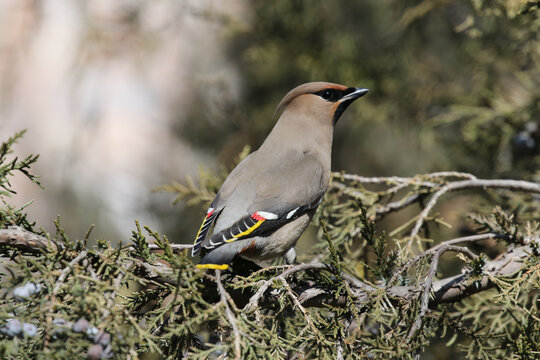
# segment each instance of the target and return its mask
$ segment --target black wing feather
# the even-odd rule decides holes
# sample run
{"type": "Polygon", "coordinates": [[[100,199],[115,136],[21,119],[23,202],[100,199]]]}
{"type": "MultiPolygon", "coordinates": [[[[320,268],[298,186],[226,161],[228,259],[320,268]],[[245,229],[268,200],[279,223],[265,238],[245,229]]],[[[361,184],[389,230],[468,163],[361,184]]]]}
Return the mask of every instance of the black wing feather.
{"type": "Polygon", "coordinates": [[[216,209],[217,204],[218,204],[220,199],[218,194],[212,202],[203,221],[195,238],[194,244],[192,250],[192,256],[196,256],[200,252],[202,243],[205,239],[207,235],[209,230],[211,227],[217,216],[221,212],[222,208],[216,209]]]}
{"type": "Polygon", "coordinates": [[[204,248],[210,250],[220,246],[224,244],[247,238],[258,236],[276,230],[285,224],[296,219],[318,205],[318,201],[316,204],[306,205],[298,207],[289,211],[278,214],[271,214],[278,216],[274,219],[264,218],[258,214],[266,212],[258,211],[241,219],[230,227],[217,233],[212,235],[204,245],[204,248]]]}

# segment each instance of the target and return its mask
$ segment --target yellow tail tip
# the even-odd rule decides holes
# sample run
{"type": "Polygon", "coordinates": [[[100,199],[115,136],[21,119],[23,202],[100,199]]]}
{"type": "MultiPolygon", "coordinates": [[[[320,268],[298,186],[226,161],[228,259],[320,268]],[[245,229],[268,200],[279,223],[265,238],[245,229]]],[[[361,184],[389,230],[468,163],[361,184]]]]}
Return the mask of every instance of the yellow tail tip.
{"type": "Polygon", "coordinates": [[[221,270],[227,270],[229,266],[230,265],[224,264],[198,264],[195,266],[199,269],[204,269],[221,270]]]}

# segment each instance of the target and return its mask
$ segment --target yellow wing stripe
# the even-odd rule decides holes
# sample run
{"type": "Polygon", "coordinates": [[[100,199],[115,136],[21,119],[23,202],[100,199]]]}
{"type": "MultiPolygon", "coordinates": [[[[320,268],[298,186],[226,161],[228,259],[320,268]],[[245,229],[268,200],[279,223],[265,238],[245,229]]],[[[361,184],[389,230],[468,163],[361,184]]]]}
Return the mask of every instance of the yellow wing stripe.
{"type": "Polygon", "coordinates": [[[201,232],[205,224],[208,220],[208,217],[205,217],[199,229],[195,238],[194,245],[198,243],[197,242],[199,238],[201,232]]]}
{"type": "Polygon", "coordinates": [[[231,242],[232,242],[241,237],[248,235],[259,227],[265,220],[266,219],[261,219],[263,220],[260,220],[251,227],[248,229],[244,231],[233,236],[233,238],[224,241],[228,243],[231,242]]]}
{"type": "Polygon", "coordinates": [[[207,269],[220,270],[224,270],[228,269],[229,265],[225,264],[198,264],[195,266],[199,269],[207,269]]]}

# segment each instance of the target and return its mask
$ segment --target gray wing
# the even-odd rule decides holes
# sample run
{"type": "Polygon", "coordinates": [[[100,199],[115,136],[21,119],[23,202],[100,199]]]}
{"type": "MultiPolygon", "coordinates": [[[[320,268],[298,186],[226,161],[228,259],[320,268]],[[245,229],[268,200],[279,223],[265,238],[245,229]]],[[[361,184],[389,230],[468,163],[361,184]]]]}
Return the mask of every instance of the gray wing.
{"type": "Polygon", "coordinates": [[[196,253],[202,247],[211,250],[224,244],[259,235],[263,233],[273,231],[318,206],[328,186],[329,173],[325,172],[320,162],[313,156],[303,154],[289,159],[285,162],[271,166],[263,162],[255,156],[245,159],[230,175],[224,184],[218,195],[218,205],[222,206],[217,215],[217,219],[213,235],[198,242],[196,253]]]}
{"type": "Polygon", "coordinates": [[[288,159],[287,163],[259,173],[257,177],[257,189],[256,196],[248,209],[249,213],[259,210],[280,213],[292,207],[296,207],[311,204],[319,200],[325,192],[328,185],[329,177],[329,172],[325,172],[321,163],[313,155],[303,155],[293,159],[288,159]]]}

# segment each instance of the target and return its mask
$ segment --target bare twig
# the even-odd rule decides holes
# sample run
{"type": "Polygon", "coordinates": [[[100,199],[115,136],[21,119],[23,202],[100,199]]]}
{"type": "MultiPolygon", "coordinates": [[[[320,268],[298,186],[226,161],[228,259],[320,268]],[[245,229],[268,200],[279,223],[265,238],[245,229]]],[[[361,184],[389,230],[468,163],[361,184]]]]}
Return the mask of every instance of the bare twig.
{"type": "Polygon", "coordinates": [[[337,350],[336,359],[338,360],[342,360],[344,359],[343,354],[343,342],[341,338],[338,342],[337,346],[337,350]]]}
{"type": "Polygon", "coordinates": [[[234,337],[234,341],[235,359],[241,359],[241,341],[240,332],[236,323],[236,319],[230,308],[227,300],[227,296],[230,296],[226,292],[221,281],[221,273],[220,269],[215,271],[216,277],[216,283],[219,295],[220,295],[221,302],[225,308],[227,318],[232,328],[234,337]]]}
{"type": "Polygon", "coordinates": [[[295,305],[302,313],[307,323],[311,328],[313,332],[320,336],[321,335],[319,330],[315,325],[311,319],[308,312],[300,302],[298,298],[293,292],[290,286],[284,277],[279,277],[279,279],[284,287],[287,293],[292,300],[295,305]]]}
{"type": "MultiPolygon", "coordinates": [[[[175,250],[191,249],[193,246],[193,244],[169,244],[172,249],[175,250]]],[[[154,251],[161,250],[161,249],[158,245],[154,244],[149,244],[148,246],[151,251],[154,251]]]]}
{"type": "Polygon", "coordinates": [[[508,239],[510,237],[502,234],[492,233],[488,233],[484,234],[480,234],[456,238],[442,242],[427,251],[434,251],[441,247],[448,245],[452,245],[460,243],[470,242],[474,242],[483,240],[494,239],[508,239]]]}
{"type": "Polygon", "coordinates": [[[431,290],[432,285],[437,269],[440,257],[444,253],[450,251],[463,253],[472,259],[476,259],[478,257],[467,248],[459,247],[453,245],[446,244],[443,246],[439,246],[436,250],[429,252],[434,255],[431,260],[430,268],[428,274],[424,280],[420,309],[419,313],[409,332],[407,337],[408,341],[415,335],[422,325],[423,318],[428,309],[431,290]]]}
{"type": "MultiPolygon", "coordinates": [[[[54,251],[59,245],[42,236],[38,235],[32,232],[26,230],[18,226],[11,226],[5,229],[0,229],[0,245],[8,246],[14,248],[24,251],[34,253],[45,251],[51,246],[54,251]]],[[[170,247],[174,250],[178,250],[189,249],[193,247],[193,244],[170,244],[170,247]]],[[[156,251],[160,250],[159,246],[155,244],[149,244],[148,246],[151,251],[156,251]]],[[[90,231],[85,236],[86,240],[90,231]]]]}
{"type": "Polygon", "coordinates": [[[462,274],[439,280],[433,283],[433,297],[430,302],[430,307],[445,303],[451,303],[459,301],[474,294],[490,289],[495,285],[490,279],[495,276],[510,276],[516,274],[523,266],[525,260],[531,256],[532,248],[529,245],[525,246],[520,246],[506,252],[494,260],[486,262],[483,269],[488,273],[476,279],[474,282],[469,281],[470,278],[468,274],[462,274]]]}
{"type": "Polygon", "coordinates": [[[353,276],[346,273],[342,273],[341,275],[344,280],[348,282],[351,287],[365,291],[373,291],[377,289],[373,286],[368,284],[360,280],[353,276]]]}
{"type": "MultiPolygon", "coordinates": [[[[258,284],[259,288],[249,300],[243,309],[243,311],[252,311],[257,310],[260,300],[263,298],[266,291],[275,281],[286,281],[287,277],[297,272],[308,270],[333,270],[330,265],[322,263],[305,263],[300,265],[291,266],[281,274],[267,280],[261,280],[258,284]]],[[[365,291],[372,291],[376,289],[374,287],[346,273],[341,273],[342,277],[349,283],[351,287],[365,291]]],[[[301,292],[303,295],[298,297],[301,303],[307,302],[312,299],[322,294],[321,289],[315,288],[311,288],[301,292]]]]}
{"type": "Polygon", "coordinates": [[[375,213],[379,216],[385,215],[392,212],[400,210],[414,203],[423,198],[424,194],[413,194],[404,199],[402,199],[383,205],[378,206],[375,213]]]}
{"type": "Polygon", "coordinates": [[[421,301],[420,308],[418,315],[409,332],[407,338],[408,342],[413,337],[421,326],[423,318],[428,308],[428,304],[431,287],[434,278],[436,273],[441,252],[434,252],[431,262],[429,272],[424,281],[421,301]]]}
{"type": "MultiPolygon", "coordinates": [[[[344,360],[344,354],[343,356],[344,348],[344,342],[343,335],[342,333],[338,333],[336,357],[337,360],[344,360]]],[[[345,333],[351,324],[351,318],[347,318],[341,321],[344,323],[342,323],[344,331],[345,333]]]]}
{"type": "MultiPolygon", "coordinates": [[[[419,176],[411,177],[364,177],[352,174],[347,174],[333,173],[334,179],[349,181],[366,184],[381,184],[392,185],[392,187],[384,191],[385,194],[391,195],[408,186],[419,186],[434,189],[438,189],[434,194],[416,221],[410,235],[409,245],[411,245],[430,212],[440,197],[448,192],[465,189],[476,188],[498,188],[529,192],[540,193],[540,184],[525,181],[515,180],[490,180],[478,179],[472,174],[457,172],[437,172],[419,176]],[[466,180],[455,181],[442,185],[438,183],[443,179],[449,178],[465,178],[466,180]],[[426,181],[427,178],[434,181],[426,181]]],[[[379,205],[376,210],[377,216],[381,216],[391,212],[400,210],[416,202],[427,195],[418,193],[396,201],[383,205],[379,205]]],[[[331,186],[340,190],[355,198],[361,199],[366,196],[360,191],[350,187],[338,181],[334,181],[331,186]]]]}
{"type": "MultiPolygon", "coordinates": [[[[347,174],[333,173],[334,178],[349,181],[366,184],[381,184],[392,185],[392,187],[382,192],[387,195],[392,195],[409,186],[418,186],[428,188],[440,188],[440,179],[455,178],[465,178],[469,180],[476,180],[475,176],[471,174],[458,172],[436,172],[414,177],[364,177],[352,174],[347,174]],[[424,179],[431,179],[434,181],[427,181],[424,179]]],[[[388,213],[400,210],[422,199],[426,194],[417,193],[393,202],[382,205],[377,205],[376,216],[382,216],[388,213]]],[[[364,196],[361,192],[335,180],[331,186],[340,190],[355,198],[361,198],[364,196]]]]}
{"type": "Polygon", "coordinates": [[[55,286],[53,290],[53,294],[57,294],[66,277],[75,265],[82,260],[87,256],[87,250],[84,250],[78,254],[68,265],[68,266],[63,269],[55,284],[55,286]]]}
{"type": "Polygon", "coordinates": [[[260,286],[257,292],[251,297],[246,305],[243,310],[246,311],[252,311],[256,309],[260,300],[263,296],[267,289],[271,286],[273,282],[277,280],[281,280],[286,282],[286,278],[294,273],[305,270],[314,269],[328,269],[332,268],[329,265],[321,263],[308,263],[294,266],[289,268],[281,274],[275,277],[268,280],[263,280],[259,282],[260,286]]]}
{"type": "Polygon", "coordinates": [[[433,179],[453,177],[456,178],[466,178],[472,180],[477,178],[474,175],[467,173],[451,171],[445,171],[443,172],[437,172],[425,174],[420,176],[410,177],[399,177],[395,176],[387,177],[366,177],[360,176],[353,174],[342,174],[335,171],[332,175],[337,178],[342,178],[346,180],[353,181],[361,183],[386,184],[393,184],[408,183],[416,181],[422,179],[433,179]]]}
{"type": "Polygon", "coordinates": [[[434,184],[427,182],[422,181],[417,178],[413,177],[399,177],[395,176],[389,177],[365,177],[352,174],[344,174],[334,173],[333,177],[343,179],[349,181],[353,181],[358,183],[371,184],[388,184],[393,185],[404,184],[411,184],[424,185],[430,187],[434,186],[434,184]]]}
{"type": "Polygon", "coordinates": [[[437,187],[436,183],[424,179],[429,179],[437,181],[441,181],[438,179],[451,178],[465,178],[471,180],[477,179],[474,175],[468,173],[449,171],[444,172],[437,172],[420,175],[412,177],[399,177],[395,176],[387,177],[365,177],[353,174],[342,174],[336,172],[332,174],[334,178],[357,182],[357,183],[374,184],[385,184],[397,186],[397,190],[393,188],[388,190],[389,193],[393,193],[402,188],[402,184],[409,185],[414,185],[428,187],[437,187]]]}
{"type": "Polygon", "coordinates": [[[482,234],[463,237],[456,238],[444,241],[433,247],[416,256],[408,261],[395,272],[387,283],[387,287],[393,285],[397,279],[399,275],[407,271],[414,265],[424,258],[433,254],[441,248],[447,247],[450,245],[467,242],[471,242],[490,239],[504,239],[509,237],[501,234],[491,233],[485,233],[487,234],[482,234]]]}
{"type": "MultiPolygon", "coordinates": [[[[122,281],[124,279],[125,275],[125,271],[126,270],[122,269],[114,280],[113,283],[113,288],[114,290],[110,292],[108,301],[107,302],[107,306],[110,310],[114,305],[116,296],[121,287],[122,281]]],[[[129,263],[127,267],[131,266],[129,265],[129,263]]]]}
{"type": "Polygon", "coordinates": [[[443,178],[450,177],[461,178],[476,179],[476,176],[473,175],[469,173],[460,172],[452,171],[441,171],[443,172],[438,172],[430,173],[426,175],[425,176],[433,178],[443,178]]]}
{"type": "Polygon", "coordinates": [[[366,196],[362,192],[354,188],[349,187],[346,185],[342,183],[335,181],[333,181],[329,186],[335,188],[352,197],[356,199],[362,199],[366,196]]]}
{"type": "Polygon", "coordinates": [[[509,189],[518,191],[540,193],[540,184],[518,180],[493,180],[471,179],[469,180],[459,181],[446,184],[442,187],[433,195],[428,203],[419,216],[410,234],[409,246],[411,245],[423,224],[426,218],[441,196],[449,192],[460,190],[476,188],[490,188],[509,189]]]}

